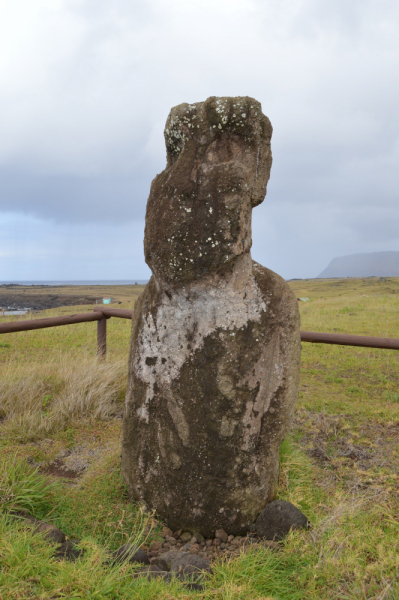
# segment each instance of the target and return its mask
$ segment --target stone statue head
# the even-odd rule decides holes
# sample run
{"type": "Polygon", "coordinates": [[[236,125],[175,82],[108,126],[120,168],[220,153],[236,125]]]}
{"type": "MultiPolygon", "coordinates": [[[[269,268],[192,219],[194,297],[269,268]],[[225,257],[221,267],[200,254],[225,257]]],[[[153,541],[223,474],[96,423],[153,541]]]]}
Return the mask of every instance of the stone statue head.
{"type": "Polygon", "coordinates": [[[260,103],[250,97],[212,97],[201,103],[182,104],[172,109],[166,122],[165,135],[167,154],[167,165],[164,171],[154,179],[147,205],[145,237],[145,258],[156,278],[173,286],[195,281],[209,274],[229,267],[239,255],[249,252],[252,244],[251,233],[251,209],[261,203],[264,199],[272,161],[270,144],[272,129],[270,121],[262,112],[260,103]]]}

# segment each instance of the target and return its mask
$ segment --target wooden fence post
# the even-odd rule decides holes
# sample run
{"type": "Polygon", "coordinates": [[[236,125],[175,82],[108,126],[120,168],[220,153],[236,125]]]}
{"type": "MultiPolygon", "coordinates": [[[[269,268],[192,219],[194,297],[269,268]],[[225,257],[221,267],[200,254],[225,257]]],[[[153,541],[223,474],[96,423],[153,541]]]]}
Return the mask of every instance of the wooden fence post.
{"type": "Polygon", "coordinates": [[[106,339],[107,327],[106,329],[107,318],[105,317],[97,321],[97,358],[101,359],[105,358],[106,354],[106,339]]]}

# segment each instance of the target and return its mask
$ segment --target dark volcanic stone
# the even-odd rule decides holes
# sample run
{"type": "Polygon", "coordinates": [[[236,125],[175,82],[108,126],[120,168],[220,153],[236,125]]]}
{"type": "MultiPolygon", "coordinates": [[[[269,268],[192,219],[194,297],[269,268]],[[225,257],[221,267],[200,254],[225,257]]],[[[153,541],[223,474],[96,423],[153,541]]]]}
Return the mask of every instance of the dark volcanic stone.
{"type": "Polygon", "coordinates": [[[265,506],[267,507],[261,512],[256,521],[256,531],[259,536],[271,540],[276,540],[283,539],[289,532],[291,528],[296,529],[309,527],[309,522],[307,518],[299,509],[289,502],[282,500],[277,500],[265,506]]]}
{"type": "Polygon", "coordinates": [[[222,529],[218,529],[215,534],[215,538],[220,539],[220,541],[224,543],[226,542],[228,538],[228,534],[222,529]]]}
{"type": "Polygon", "coordinates": [[[197,541],[197,542],[201,544],[205,542],[205,538],[199,532],[195,532],[194,535],[197,541]]]}
{"type": "Polygon", "coordinates": [[[186,552],[170,551],[160,555],[156,557],[151,560],[151,564],[156,566],[165,571],[169,571],[173,562],[182,558],[189,553],[186,552]]]}
{"type": "Polygon", "coordinates": [[[203,557],[196,556],[189,553],[187,553],[183,556],[175,559],[171,565],[171,572],[175,572],[180,579],[190,578],[193,579],[198,579],[202,575],[204,571],[209,573],[213,571],[209,560],[203,557]]]}
{"type": "Polygon", "coordinates": [[[173,531],[183,530],[209,537],[220,528],[233,535],[249,532],[259,512],[274,498],[279,468],[279,448],[291,424],[298,392],[300,365],[300,338],[298,302],[287,282],[268,269],[252,261],[250,251],[252,209],[263,201],[270,172],[272,127],[259,102],[249,97],[210,98],[203,102],[172,107],[165,129],[167,168],[153,180],[147,205],[144,248],[146,261],[152,271],[152,277],[135,305],[132,325],[129,376],[123,423],[122,466],[130,497],[154,510],[173,531]]]}
{"type": "Polygon", "coordinates": [[[129,544],[125,544],[115,551],[112,556],[114,562],[123,562],[128,561],[129,563],[140,562],[138,563],[148,564],[150,563],[149,559],[145,551],[140,548],[138,550],[136,546],[129,544]]]}
{"type": "Polygon", "coordinates": [[[190,542],[186,544],[181,547],[181,550],[184,551],[189,551],[193,546],[194,545],[190,542]]]}
{"type": "Polygon", "coordinates": [[[8,515],[11,519],[15,519],[19,518],[28,520],[33,522],[34,521],[38,522],[40,521],[31,516],[29,512],[25,509],[19,509],[9,513],[8,515]]]}
{"type": "Polygon", "coordinates": [[[173,537],[169,537],[168,539],[167,537],[167,541],[171,546],[175,546],[177,543],[176,539],[173,537]]]}
{"type": "Polygon", "coordinates": [[[184,584],[187,589],[192,590],[198,591],[202,591],[205,589],[203,585],[195,582],[188,582],[184,584]]]}
{"type": "Polygon", "coordinates": [[[182,530],[181,529],[179,530],[174,533],[173,532],[173,537],[177,540],[179,539],[182,533],[182,530]]]}
{"type": "Polygon", "coordinates": [[[192,537],[191,533],[189,532],[183,532],[180,537],[180,539],[184,542],[190,542],[192,537]]]}
{"type": "Polygon", "coordinates": [[[62,559],[70,561],[74,561],[78,559],[78,558],[85,552],[77,547],[80,542],[80,540],[67,540],[61,544],[54,555],[55,559],[62,559]]]}
{"type": "Polygon", "coordinates": [[[25,510],[19,510],[9,514],[10,518],[16,519],[20,519],[31,525],[35,527],[33,531],[34,534],[43,534],[44,539],[52,543],[56,543],[61,544],[65,542],[65,534],[59,529],[55,526],[51,524],[46,523],[32,516],[25,510]]]}
{"type": "Polygon", "coordinates": [[[151,546],[151,551],[156,552],[160,551],[162,547],[162,542],[154,542],[151,546]]]}
{"type": "Polygon", "coordinates": [[[158,578],[160,577],[167,581],[171,581],[172,577],[171,573],[162,570],[155,565],[151,565],[138,569],[135,574],[136,577],[144,576],[150,579],[158,578]]]}
{"type": "Polygon", "coordinates": [[[61,544],[65,542],[65,534],[61,530],[54,526],[54,525],[39,521],[34,530],[34,534],[42,533],[45,540],[53,543],[57,543],[61,544]]]}

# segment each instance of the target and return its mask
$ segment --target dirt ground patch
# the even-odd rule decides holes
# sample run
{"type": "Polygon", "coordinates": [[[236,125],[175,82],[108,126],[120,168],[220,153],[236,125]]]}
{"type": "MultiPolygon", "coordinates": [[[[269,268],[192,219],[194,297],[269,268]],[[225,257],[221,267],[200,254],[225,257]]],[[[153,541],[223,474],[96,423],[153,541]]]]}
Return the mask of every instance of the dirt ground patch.
{"type": "Polygon", "coordinates": [[[45,474],[59,478],[72,479],[77,479],[82,475],[82,471],[72,470],[74,469],[69,469],[61,459],[57,459],[51,463],[47,466],[40,469],[41,472],[45,474]]]}
{"type": "Polygon", "coordinates": [[[91,444],[82,444],[68,450],[63,450],[50,462],[35,462],[41,472],[54,477],[72,480],[79,479],[86,471],[90,466],[101,458],[105,452],[109,451],[109,445],[96,447],[91,444]]]}
{"type": "Polygon", "coordinates": [[[370,419],[356,420],[353,416],[341,415],[329,415],[324,412],[316,413],[303,409],[299,409],[295,417],[294,428],[300,445],[312,459],[335,479],[343,482],[346,487],[356,488],[388,486],[399,489],[399,422],[383,423],[370,419]]]}

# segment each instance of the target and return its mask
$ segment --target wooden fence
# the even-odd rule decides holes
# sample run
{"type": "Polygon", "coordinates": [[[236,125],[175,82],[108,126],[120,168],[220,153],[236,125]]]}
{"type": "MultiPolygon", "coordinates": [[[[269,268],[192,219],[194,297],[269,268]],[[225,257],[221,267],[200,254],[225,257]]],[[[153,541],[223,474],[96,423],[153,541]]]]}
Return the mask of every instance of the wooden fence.
{"type": "MultiPolygon", "coordinates": [[[[33,330],[93,321],[97,321],[97,354],[99,358],[105,357],[106,353],[107,320],[112,317],[128,319],[132,318],[133,311],[123,309],[96,307],[93,312],[83,313],[59,317],[54,317],[22,321],[14,321],[0,324],[0,334],[33,330]]],[[[301,342],[332,344],[399,350],[399,339],[365,336],[301,331],[301,342]]]]}

